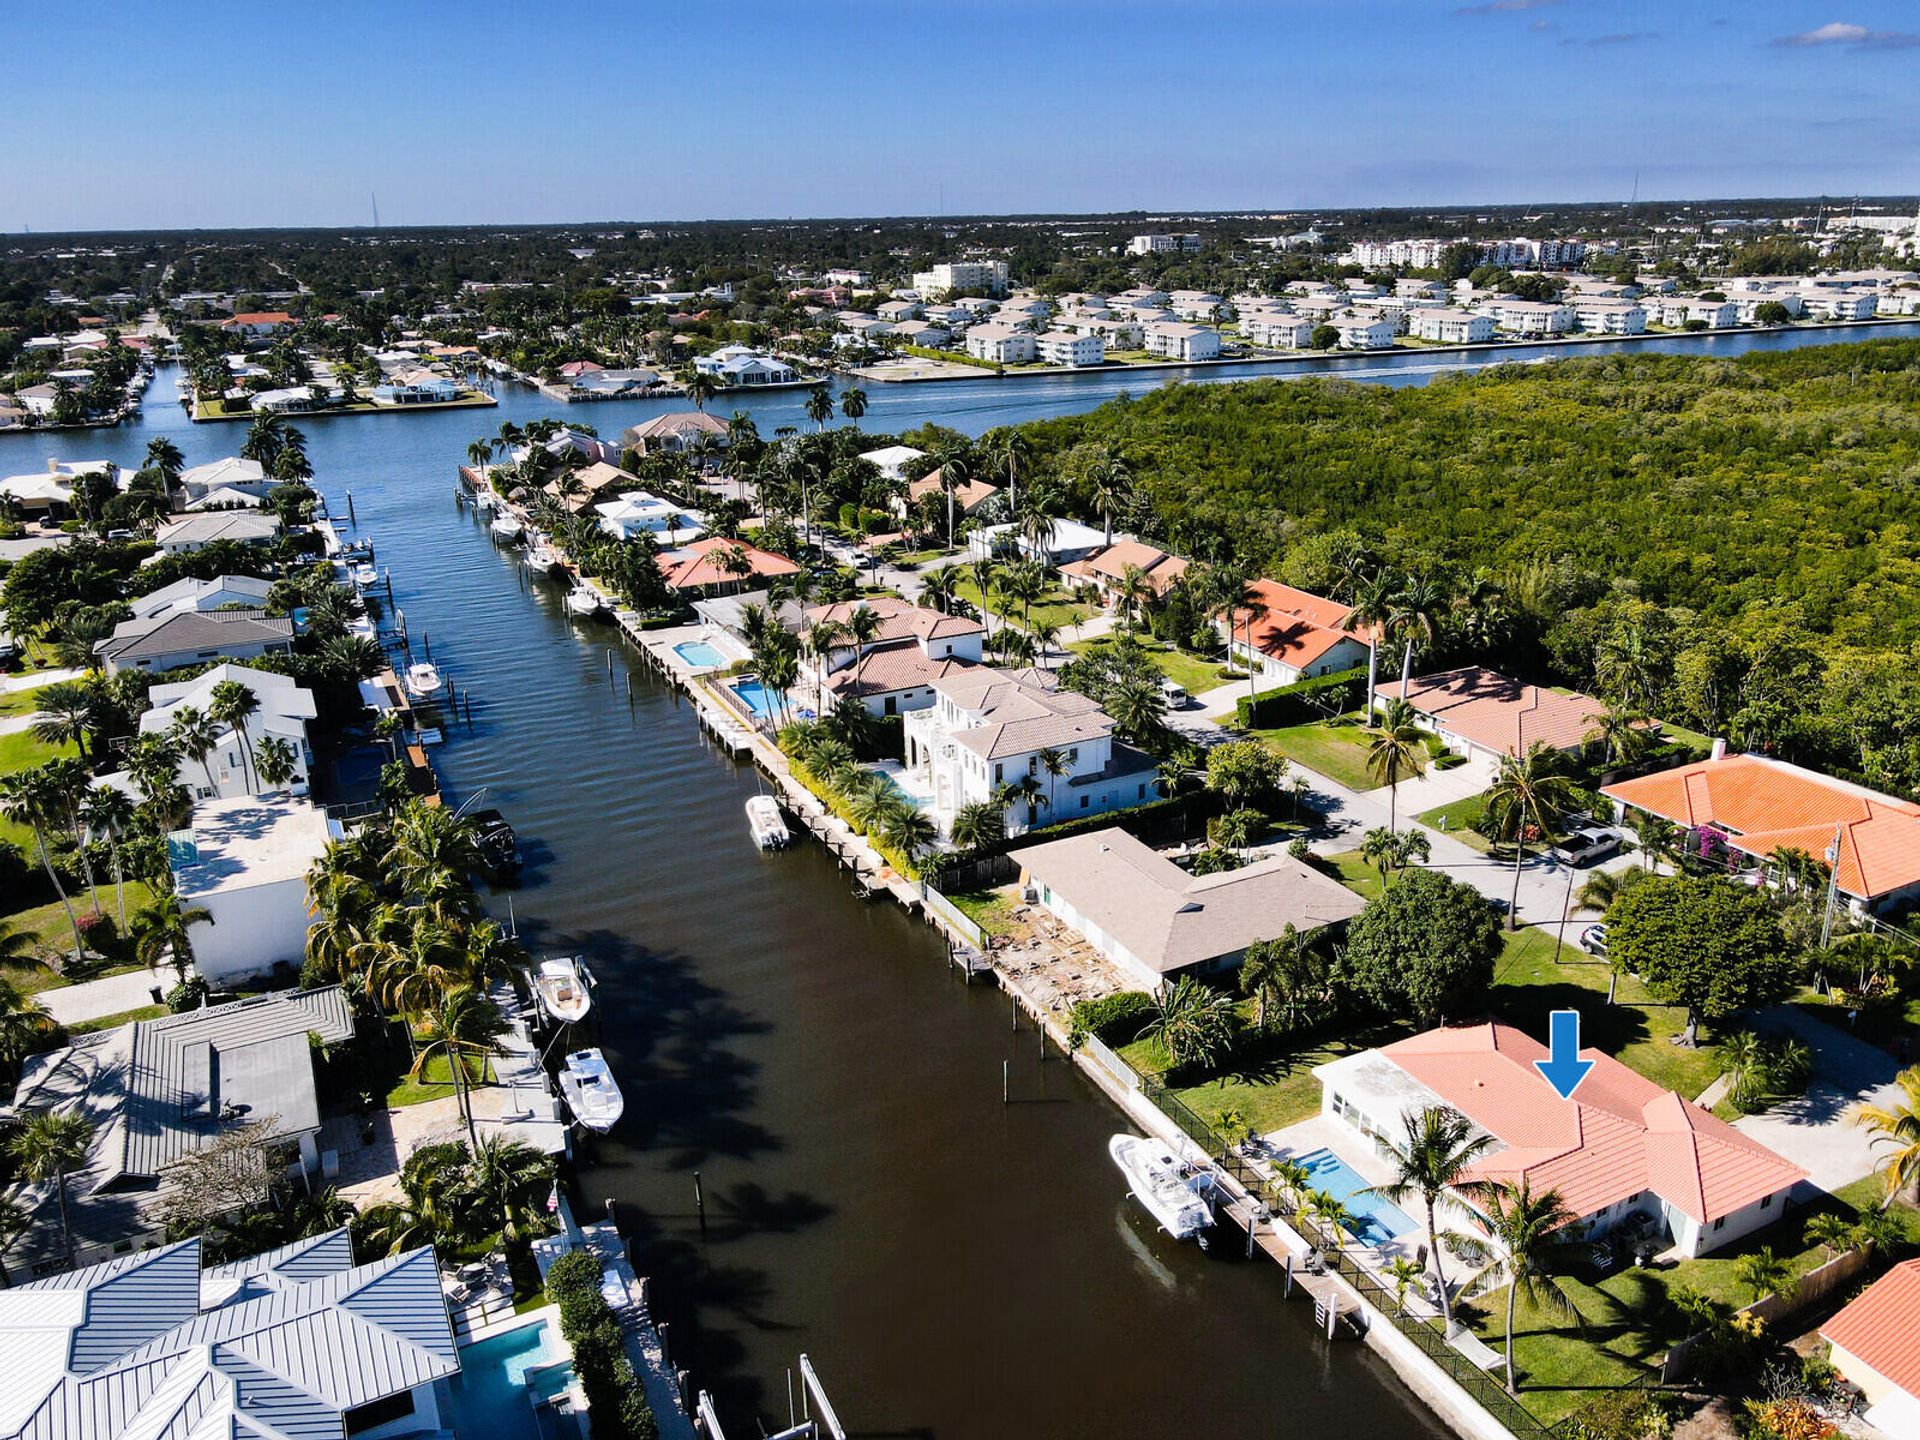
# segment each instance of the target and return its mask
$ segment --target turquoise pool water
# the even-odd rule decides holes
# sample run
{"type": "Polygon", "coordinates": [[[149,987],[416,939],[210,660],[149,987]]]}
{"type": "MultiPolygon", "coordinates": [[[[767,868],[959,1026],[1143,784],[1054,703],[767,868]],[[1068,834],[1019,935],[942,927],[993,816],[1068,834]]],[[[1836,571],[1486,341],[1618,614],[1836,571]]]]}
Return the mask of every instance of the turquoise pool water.
{"type": "Polygon", "coordinates": [[[689,665],[698,668],[709,668],[722,667],[728,663],[724,655],[713,646],[703,641],[679,642],[672,647],[676,654],[689,665]]]}
{"type": "Polygon", "coordinates": [[[1298,1157],[1298,1162],[1310,1173],[1310,1188],[1324,1191],[1342,1201],[1352,1216],[1351,1232],[1365,1244],[1376,1248],[1416,1229],[1414,1222],[1391,1202],[1367,1192],[1367,1182],[1332,1150],[1323,1148],[1298,1157]]]}
{"type": "Polygon", "coordinates": [[[530,1386],[529,1373],[552,1364],[564,1355],[564,1346],[550,1323],[544,1319],[470,1345],[460,1351],[461,1373],[449,1382],[450,1407],[456,1434],[494,1440],[544,1440],[531,1402],[534,1395],[552,1395],[565,1388],[569,1369],[562,1368],[534,1375],[530,1386]]]}
{"type": "Polygon", "coordinates": [[[762,720],[772,720],[777,718],[780,692],[768,688],[757,679],[746,679],[733,684],[730,688],[755,717],[762,720]]]}

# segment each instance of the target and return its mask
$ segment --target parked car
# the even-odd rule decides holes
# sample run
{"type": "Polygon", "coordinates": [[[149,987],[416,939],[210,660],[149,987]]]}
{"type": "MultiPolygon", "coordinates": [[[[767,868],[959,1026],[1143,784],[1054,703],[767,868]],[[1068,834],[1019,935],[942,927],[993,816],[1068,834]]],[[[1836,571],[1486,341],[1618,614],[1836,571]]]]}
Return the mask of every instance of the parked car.
{"type": "Polygon", "coordinates": [[[1164,678],[1161,683],[1161,689],[1169,709],[1182,709],[1188,705],[1190,697],[1183,687],[1170,678],[1164,678]]]}
{"type": "Polygon", "coordinates": [[[1587,926],[1579,934],[1577,944],[1587,953],[1602,957],[1607,956],[1607,925],[1602,922],[1587,926]]]}
{"type": "Polygon", "coordinates": [[[1561,862],[1575,866],[1591,865],[1618,852],[1623,841],[1619,831],[1597,827],[1575,829],[1554,847],[1554,854],[1561,862]]]}

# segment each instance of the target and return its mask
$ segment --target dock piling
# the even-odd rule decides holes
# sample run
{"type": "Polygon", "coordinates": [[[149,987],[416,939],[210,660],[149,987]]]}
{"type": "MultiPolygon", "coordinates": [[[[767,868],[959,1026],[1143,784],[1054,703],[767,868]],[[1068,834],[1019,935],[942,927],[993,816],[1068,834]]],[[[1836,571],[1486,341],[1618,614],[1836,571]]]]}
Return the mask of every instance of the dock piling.
{"type": "Polygon", "coordinates": [[[1003,1105],[1010,1103],[1010,1060],[1003,1060],[1003,1105]]]}
{"type": "Polygon", "coordinates": [[[432,658],[430,642],[430,636],[423,630],[422,638],[423,648],[426,659],[430,662],[432,658]]]}
{"type": "Polygon", "coordinates": [[[353,496],[351,490],[347,490],[346,496],[349,512],[349,521],[350,525],[357,529],[357,518],[355,513],[353,496]]]}
{"type": "Polygon", "coordinates": [[[704,1197],[701,1172],[696,1169],[693,1175],[697,1215],[704,1234],[706,1224],[705,1219],[704,1197]]]}

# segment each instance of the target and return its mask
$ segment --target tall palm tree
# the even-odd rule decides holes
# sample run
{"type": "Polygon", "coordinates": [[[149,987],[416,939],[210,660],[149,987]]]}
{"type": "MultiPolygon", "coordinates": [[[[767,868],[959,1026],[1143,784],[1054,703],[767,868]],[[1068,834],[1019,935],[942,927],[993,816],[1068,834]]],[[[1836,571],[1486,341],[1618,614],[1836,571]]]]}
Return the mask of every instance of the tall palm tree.
{"type": "Polygon", "coordinates": [[[209,758],[216,747],[218,736],[215,726],[198,707],[183,704],[176,710],[167,730],[168,739],[180,754],[201,764],[211,793],[218,795],[218,784],[210,767],[209,758]]]}
{"type": "Polygon", "coordinates": [[[261,783],[268,788],[286,792],[296,772],[297,752],[290,741],[278,736],[268,736],[263,738],[255,758],[257,772],[261,783]]]}
{"type": "Polygon", "coordinates": [[[547,1231],[546,1200],[554,1180],[553,1160],[527,1144],[496,1134],[474,1142],[472,1162],[467,1173],[467,1190],[477,1200],[484,1200],[500,1222],[505,1237],[515,1239],[547,1231]]]}
{"type": "Polygon", "coordinates": [[[705,405],[719,394],[721,388],[716,377],[704,371],[696,369],[689,373],[683,383],[683,390],[689,401],[694,404],[697,411],[703,414],[705,405]]]}
{"type": "Polygon", "coordinates": [[[1005,821],[1004,810],[990,802],[970,802],[958,808],[950,825],[950,838],[955,847],[963,851],[977,852],[1005,838],[1005,821]]]}
{"type": "Polygon", "coordinates": [[[1643,713],[1623,705],[1614,705],[1586,718],[1590,728],[1584,738],[1589,742],[1603,745],[1608,764],[1618,765],[1629,763],[1643,755],[1652,743],[1652,736],[1643,713]]]}
{"type": "Polygon", "coordinates": [[[249,790],[253,790],[253,750],[248,723],[260,710],[260,700],[251,686],[237,679],[227,679],[215,684],[209,698],[208,718],[216,723],[230,727],[241,740],[243,763],[249,790]]]}
{"type": "Polygon", "coordinates": [[[1407,701],[1396,698],[1389,701],[1378,732],[1368,744],[1367,765],[1369,773],[1390,789],[1390,830],[1397,829],[1397,786],[1400,779],[1424,775],[1429,755],[1424,731],[1415,723],[1415,712],[1407,701]]]}
{"type": "Polygon", "coordinates": [[[929,571],[921,580],[920,603],[931,605],[943,613],[950,613],[956,585],[959,578],[959,566],[943,565],[929,571]]]}
{"type": "Polygon", "coordinates": [[[1402,1206],[1417,1198],[1424,1206],[1430,1253],[1446,1331],[1451,1335],[1454,1326],[1450,1295],[1440,1256],[1437,1214],[1442,1205],[1459,1206],[1457,1195],[1475,1193],[1476,1185],[1465,1174],[1495,1143],[1492,1137],[1478,1130],[1465,1116],[1450,1108],[1436,1106],[1405,1116],[1405,1140],[1387,1143],[1388,1161],[1396,1173],[1393,1180],[1372,1190],[1386,1199],[1402,1206]]]}
{"type": "Polygon", "coordinates": [[[7,1149],[25,1177],[37,1183],[53,1182],[58,1201],[62,1245],[70,1265],[74,1262],[75,1250],[68,1207],[67,1173],[85,1163],[94,1126],[79,1113],[44,1110],[28,1113],[7,1142],[7,1149]]]}
{"type": "Polygon", "coordinates": [[[484,479],[485,473],[492,460],[494,453],[494,441],[483,438],[470,443],[466,451],[467,457],[476,479],[484,479]]]}
{"type": "Polygon", "coordinates": [[[389,860],[391,871],[407,894],[426,904],[465,908],[460,902],[471,892],[466,877],[484,867],[472,821],[442,807],[419,805],[416,801],[403,809],[389,829],[391,848],[389,860]]]}
{"type": "Polygon", "coordinates": [[[1106,448],[1087,474],[1091,500],[1103,523],[1103,543],[1110,548],[1113,542],[1114,518],[1128,509],[1133,497],[1131,473],[1124,459],[1111,448],[1106,448]]]}
{"type": "Polygon", "coordinates": [[[804,412],[808,420],[815,424],[817,431],[824,431],[827,421],[831,419],[835,411],[834,399],[829,389],[824,384],[810,388],[804,407],[804,412]]]}
{"type": "Polygon", "coordinates": [[[973,478],[972,469],[973,463],[967,451],[956,449],[944,454],[936,474],[945,502],[947,521],[947,546],[950,550],[955,543],[956,519],[955,515],[957,495],[973,478]]]}
{"type": "Polygon", "coordinates": [[[74,842],[93,913],[98,918],[102,913],[91,853],[87,847],[85,831],[80,818],[80,804],[91,782],[87,766],[76,757],[61,757],[45,762],[41,768],[47,779],[51,810],[49,820],[66,826],[74,842]]]}
{"type": "Polygon", "coordinates": [[[157,967],[162,957],[170,955],[173,966],[183,983],[193,959],[189,928],[197,923],[214,924],[212,913],[203,907],[182,905],[178,895],[169,891],[157,895],[134,915],[130,931],[136,957],[149,969],[157,967]]]}
{"type": "Polygon", "coordinates": [[[841,413],[850,421],[854,422],[854,429],[858,429],[858,422],[867,410],[867,396],[862,388],[851,386],[840,391],[839,404],[841,413]]]}
{"type": "Polygon", "coordinates": [[[1902,1096],[1888,1105],[1861,1105],[1852,1114],[1852,1122],[1874,1132],[1873,1147],[1890,1146],[1892,1151],[1878,1165],[1886,1177],[1886,1194],[1880,1208],[1886,1211],[1905,1188],[1911,1184],[1920,1200],[1920,1066],[1905,1068],[1894,1078],[1902,1096]]]}
{"type": "Polygon", "coordinates": [[[1493,783],[1487,791],[1487,809],[1500,833],[1511,835],[1514,851],[1514,873],[1507,921],[1509,929],[1519,928],[1518,892],[1527,832],[1536,828],[1543,837],[1550,837],[1572,798],[1573,782],[1563,771],[1560,753],[1543,741],[1533,742],[1522,756],[1503,755],[1493,783]]]}
{"type": "Polygon", "coordinates": [[[509,1025],[497,1006],[470,984],[451,989],[427,1010],[417,1031],[420,1044],[409,1074],[417,1081],[435,1056],[447,1059],[456,1097],[457,1108],[468,1128],[470,1140],[477,1148],[479,1141],[467,1085],[475,1079],[485,1080],[486,1062],[509,1025]]]}
{"type": "Polygon", "coordinates": [[[1506,1252],[1505,1263],[1511,1277],[1505,1313],[1505,1348],[1506,1382],[1509,1394],[1519,1394],[1513,1358],[1513,1340],[1516,1300],[1523,1296],[1532,1307],[1550,1309],[1580,1325],[1584,1319],[1561,1281],[1550,1271],[1551,1260],[1567,1243],[1566,1228],[1576,1219],[1554,1188],[1536,1194],[1525,1177],[1518,1184],[1506,1183],[1485,1192],[1491,1232],[1506,1252]]]}
{"type": "Polygon", "coordinates": [[[1249,686],[1249,703],[1255,698],[1259,663],[1252,639],[1253,625],[1268,614],[1268,607],[1259,590],[1245,575],[1220,572],[1215,578],[1221,612],[1226,616],[1230,651],[1234,627],[1237,620],[1244,624],[1249,686]]]}
{"type": "Polygon", "coordinates": [[[1011,427],[1002,427],[991,432],[982,439],[981,448],[988,458],[990,471],[1004,477],[1007,488],[1009,514],[1017,516],[1021,513],[1018,502],[1018,479],[1027,469],[1033,457],[1033,443],[1021,430],[1011,427]]]}
{"type": "Polygon", "coordinates": [[[1395,613],[1395,584],[1385,573],[1378,573],[1358,583],[1354,589],[1352,607],[1342,627],[1349,632],[1371,632],[1368,647],[1368,682],[1366,717],[1371,723],[1376,704],[1379,641],[1395,613]]]}
{"type": "Polygon", "coordinates": [[[1117,589],[1123,622],[1128,633],[1134,633],[1140,615],[1144,613],[1155,593],[1151,582],[1141,568],[1132,564],[1125,564],[1117,589]]]}
{"type": "Polygon", "coordinates": [[[52,863],[46,829],[57,805],[53,785],[43,767],[0,777],[0,815],[32,829],[44,870],[67,915],[74,939],[74,954],[77,960],[84,952],[84,944],[72,903],[52,863]]]}
{"type": "Polygon", "coordinates": [[[104,836],[108,844],[115,883],[119,925],[123,934],[127,927],[125,888],[120,841],[134,823],[135,808],[130,797],[122,790],[110,785],[94,785],[84,791],[79,808],[80,819],[90,835],[104,836]]]}
{"type": "MultiPolygon", "coordinates": [[[[0,979],[0,1060],[10,1069],[57,1030],[56,1023],[38,1000],[22,992],[11,981],[0,979]]],[[[0,927],[0,959],[16,962],[25,958],[34,940],[31,932],[10,930],[0,927]]]]}
{"type": "Polygon", "coordinates": [[[1041,770],[1047,777],[1047,803],[1050,814],[1055,808],[1055,783],[1057,779],[1070,773],[1071,765],[1066,752],[1054,747],[1047,747],[1040,750],[1036,756],[1041,770]]]}
{"type": "Polygon", "coordinates": [[[148,442],[145,453],[145,466],[160,473],[169,493],[177,486],[184,467],[184,457],[178,446],[167,437],[159,436],[148,442]]]}
{"type": "Polygon", "coordinates": [[[877,637],[883,627],[883,623],[879,614],[866,604],[861,603],[852,610],[844,624],[845,631],[855,648],[855,666],[863,658],[865,647],[877,637]]]}
{"type": "Polygon", "coordinates": [[[36,738],[49,745],[74,743],[83,762],[90,759],[88,740],[97,723],[99,712],[99,696],[94,686],[83,681],[62,681],[39,688],[33,698],[38,714],[31,727],[36,738]]]}
{"type": "Polygon", "coordinates": [[[1416,649],[1432,650],[1436,647],[1444,620],[1450,609],[1448,595],[1438,581],[1429,576],[1408,576],[1394,594],[1386,628],[1403,644],[1402,693],[1410,680],[1412,659],[1416,649]]]}

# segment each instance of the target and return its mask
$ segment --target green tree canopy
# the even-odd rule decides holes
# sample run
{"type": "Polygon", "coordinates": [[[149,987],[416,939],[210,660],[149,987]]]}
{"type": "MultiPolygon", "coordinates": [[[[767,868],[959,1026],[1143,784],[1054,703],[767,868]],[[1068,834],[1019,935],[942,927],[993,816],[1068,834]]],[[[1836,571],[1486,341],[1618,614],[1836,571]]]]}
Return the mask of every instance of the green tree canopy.
{"type": "Polygon", "coordinates": [[[1609,958],[1617,971],[1639,974],[1656,998],[1687,1007],[1690,1025],[1721,1020],[1741,1009],[1782,999],[1792,991],[1796,978],[1780,923],[1765,897],[1750,888],[1720,877],[1653,877],[1625,892],[1607,912],[1609,958]]]}
{"type": "Polygon", "coordinates": [[[1501,943],[1496,917],[1484,896],[1434,870],[1415,869],[1404,872],[1392,887],[1371,903],[1351,924],[1342,961],[1342,977],[1352,989],[1381,1010],[1396,1015],[1410,1014],[1424,1026],[1468,1014],[1480,1003],[1490,985],[1501,943]]]}

